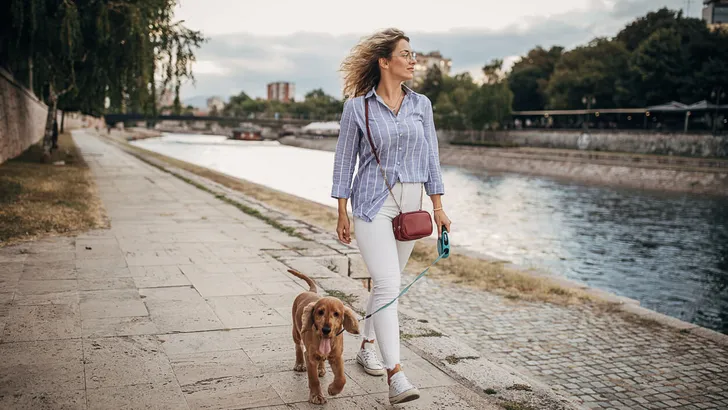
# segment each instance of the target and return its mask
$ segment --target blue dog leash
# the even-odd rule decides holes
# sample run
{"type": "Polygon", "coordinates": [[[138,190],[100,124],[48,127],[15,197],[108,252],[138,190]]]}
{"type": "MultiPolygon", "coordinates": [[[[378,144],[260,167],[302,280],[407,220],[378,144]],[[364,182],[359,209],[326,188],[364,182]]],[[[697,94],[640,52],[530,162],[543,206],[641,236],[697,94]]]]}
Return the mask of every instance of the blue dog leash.
{"type": "MultiPolygon", "coordinates": [[[[388,307],[408,291],[410,287],[428,272],[430,268],[442,259],[448,258],[450,253],[450,246],[449,235],[444,225],[442,228],[442,234],[437,243],[438,257],[398,294],[396,297],[386,304],[378,309],[374,312],[367,315],[363,318],[358,320],[361,321],[371,318],[375,314],[388,307]]],[[[344,330],[343,328],[337,335],[342,333],[344,330]]]]}

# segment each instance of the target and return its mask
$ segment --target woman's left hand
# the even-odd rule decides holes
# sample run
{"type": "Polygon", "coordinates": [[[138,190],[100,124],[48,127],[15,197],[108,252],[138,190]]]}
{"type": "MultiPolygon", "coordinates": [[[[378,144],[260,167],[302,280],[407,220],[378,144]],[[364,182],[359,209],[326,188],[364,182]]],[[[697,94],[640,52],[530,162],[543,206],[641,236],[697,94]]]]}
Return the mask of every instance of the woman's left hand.
{"type": "Polygon", "coordinates": [[[444,210],[440,209],[441,210],[434,211],[434,220],[437,227],[438,233],[438,238],[442,236],[442,226],[444,226],[449,234],[451,230],[450,226],[451,222],[447,215],[445,214],[444,210]]]}

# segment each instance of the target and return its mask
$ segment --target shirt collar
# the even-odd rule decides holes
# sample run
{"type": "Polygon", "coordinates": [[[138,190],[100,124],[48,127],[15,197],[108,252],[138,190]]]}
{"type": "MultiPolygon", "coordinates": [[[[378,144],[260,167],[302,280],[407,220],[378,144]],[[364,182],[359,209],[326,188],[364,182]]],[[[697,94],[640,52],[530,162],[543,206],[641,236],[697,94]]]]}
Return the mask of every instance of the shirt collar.
{"type": "MultiPolygon", "coordinates": [[[[376,89],[376,85],[374,85],[365,96],[365,100],[373,96],[378,97],[375,90],[376,89]]],[[[405,96],[412,93],[413,91],[408,87],[404,84],[402,84],[402,88],[403,88],[405,92],[405,96]]]]}

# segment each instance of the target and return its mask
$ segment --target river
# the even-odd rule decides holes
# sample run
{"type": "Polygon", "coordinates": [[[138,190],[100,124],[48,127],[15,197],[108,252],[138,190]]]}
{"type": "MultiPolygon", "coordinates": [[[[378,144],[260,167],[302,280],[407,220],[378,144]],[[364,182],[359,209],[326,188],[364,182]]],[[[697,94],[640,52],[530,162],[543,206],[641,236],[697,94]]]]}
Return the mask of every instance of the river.
{"type": "MultiPolygon", "coordinates": [[[[452,223],[452,250],[462,247],[522,265],[565,276],[593,287],[638,300],[645,307],[690,322],[728,334],[728,199],[684,194],[668,194],[574,184],[538,177],[482,171],[443,166],[443,174],[446,190],[443,203],[452,223]]],[[[166,134],[161,137],[135,141],[133,145],[254,182],[333,207],[337,204],[330,196],[333,153],[281,145],[272,141],[260,142],[231,141],[218,136],[166,134]]],[[[425,209],[432,210],[430,202],[425,200],[425,209]]]]}

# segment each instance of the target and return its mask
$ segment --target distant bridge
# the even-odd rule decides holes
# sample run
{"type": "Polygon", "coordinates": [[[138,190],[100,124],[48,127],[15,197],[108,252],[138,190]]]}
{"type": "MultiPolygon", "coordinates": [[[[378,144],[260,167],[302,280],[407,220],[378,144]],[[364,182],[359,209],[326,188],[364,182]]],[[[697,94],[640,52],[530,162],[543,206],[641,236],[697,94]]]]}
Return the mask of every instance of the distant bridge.
{"type": "Polygon", "coordinates": [[[163,121],[187,121],[191,122],[196,121],[215,122],[228,125],[234,127],[242,122],[251,123],[264,127],[279,128],[285,125],[305,126],[315,121],[315,120],[292,119],[258,118],[253,119],[232,117],[214,116],[173,115],[165,115],[151,116],[143,114],[133,114],[108,114],[104,115],[106,123],[110,125],[120,122],[141,121],[156,123],[163,121]]]}

